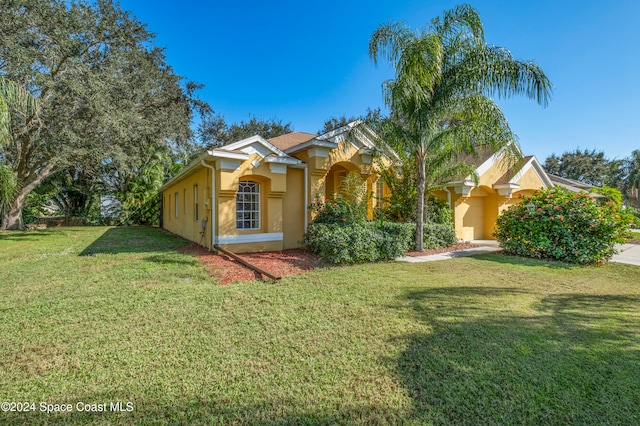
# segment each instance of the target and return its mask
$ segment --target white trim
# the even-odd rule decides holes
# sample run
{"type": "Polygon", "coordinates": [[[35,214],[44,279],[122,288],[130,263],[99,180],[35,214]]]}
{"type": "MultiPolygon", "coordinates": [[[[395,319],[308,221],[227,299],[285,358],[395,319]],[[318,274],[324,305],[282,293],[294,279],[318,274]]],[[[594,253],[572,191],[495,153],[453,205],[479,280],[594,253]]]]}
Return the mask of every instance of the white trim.
{"type": "Polygon", "coordinates": [[[223,159],[217,159],[215,163],[217,169],[222,170],[234,171],[239,169],[242,163],[240,160],[221,158],[223,159]]]}
{"type": "Polygon", "coordinates": [[[303,162],[293,157],[283,157],[267,156],[264,160],[268,163],[278,163],[290,165],[295,165],[302,164],[303,162]]]}
{"type": "Polygon", "coordinates": [[[286,174],[287,172],[287,164],[271,163],[269,165],[271,173],[278,174],[286,174]]]}
{"type": "Polygon", "coordinates": [[[217,244],[217,237],[216,230],[217,232],[216,219],[217,202],[216,199],[216,183],[215,176],[216,170],[214,166],[208,164],[203,160],[201,160],[201,165],[211,170],[211,204],[210,208],[211,222],[211,238],[212,240],[210,249],[217,244]]]}
{"type": "Polygon", "coordinates": [[[257,142],[265,147],[275,154],[286,157],[288,155],[284,152],[271,143],[266,140],[262,137],[258,135],[253,136],[225,146],[224,149],[231,151],[240,149],[257,142]]]}
{"type": "Polygon", "coordinates": [[[333,149],[337,148],[338,144],[333,142],[315,139],[312,139],[308,141],[298,145],[292,147],[285,151],[288,154],[294,153],[311,147],[320,147],[324,148],[333,149]]]}
{"type": "Polygon", "coordinates": [[[240,180],[238,184],[238,191],[236,194],[236,229],[241,230],[260,230],[262,210],[261,184],[258,182],[250,180],[240,180]],[[248,213],[253,214],[257,213],[257,219],[252,218],[246,219],[240,219],[240,222],[244,222],[248,220],[250,224],[256,226],[247,227],[243,226],[239,227],[238,224],[239,221],[237,215],[239,213],[248,213]],[[243,204],[242,210],[238,208],[238,197],[241,195],[246,195],[257,196],[257,203],[255,197],[251,197],[249,201],[249,208],[248,210],[244,204],[246,200],[240,200],[243,204]],[[239,191],[245,185],[251,190],[247,191],[239,191]],[[255,206],[256,208],[251,208],[255,206]]]}
{"type": "Polygon", "coordinates": [[[310,148],[308,152],[310,158],[313,157],[328,158],[330,154],[330,148],[320,147],[315,146],[317,147],[310,148]]]}
{"type": "Polygon", "coordinates": [[[461,182],[455,182],[451,184],[453,186],[455,194],[461,195],[464,197],[468,197],[470,193],[471,190],[476,187],[476,183],[472,181],[467,179],[465,181],[461,182]]]}
{"type": "Polygon", "coordinates": [[[210,156],[217,158],[223,159],[246,160],[248,159],[250,155],[245,153],[230,152],[225,150],[218,149],[214,149],[207,152],[210,156]]]}
{"type": "Polygon", "coordinates": [[[274,233],[262,233],[252,234],[234,235],[218,236],[218,244],[230,244],[253,243],[262,242],[279,241],[283,240],[283,232],[276,232],[274,233]]]}
{"type": "Polygon", "coordinates": [[[521,188],[519,184],[511,183],[507,183],[505,184],[495,184],[493,185],[493,189],[497,190],[499,195],[504,196],[510,199],[514,190],[516,191],[521,188]]]}
{"type": "Polygon", "coordinates": [[[352,129],[356,126],[362,123],[362,120],[358,119],[358,120],[353,121],[333,130],[323,134],[317,137],[318,140],[324,140],[332,138],[336,136],[352,129]]]}

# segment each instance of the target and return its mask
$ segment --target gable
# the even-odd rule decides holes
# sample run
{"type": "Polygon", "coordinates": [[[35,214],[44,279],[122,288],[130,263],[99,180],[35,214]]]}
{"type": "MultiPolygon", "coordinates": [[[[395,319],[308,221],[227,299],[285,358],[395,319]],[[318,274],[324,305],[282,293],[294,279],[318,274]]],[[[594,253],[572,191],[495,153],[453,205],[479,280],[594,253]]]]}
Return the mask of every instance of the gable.
{"type": "MultiPolygon", "coordinates": [[[[475,169],[478,176],[478,186],[484,186],[495,190],[502,196],[511,197],[514,192],[529,189],[533,190],[554,185],[538,161],[535,156],[526,156],[513,165],[508,160],[504,151],[494,152],[482,149],[477,157],[460,158],[467,164],[481,164],[475,169]]],[[[468,196],[471,190],[476,186],[471,175],[458,182],[452,182],[453,186],[457,193],[468,196]]]]}
{"type": "Polygon", "coordinates": [[[298,154],[305,158],[309,156],[313,156],[315,152],[322,152],[328,155],[329,151],[336,150],[342,143],[342,149],[345,151],[352,148],[360,154],[371,155],[376,151],[382,154],[392,161],[399,161],[398,155],[390,148],[380,141],[374,131],[367,126],[360,119],[321,135],[316,135],[300,132],[294,132],[274,138],[270,139],[270,142],[279,147],[285,152],[290,155],[298,154]]]}

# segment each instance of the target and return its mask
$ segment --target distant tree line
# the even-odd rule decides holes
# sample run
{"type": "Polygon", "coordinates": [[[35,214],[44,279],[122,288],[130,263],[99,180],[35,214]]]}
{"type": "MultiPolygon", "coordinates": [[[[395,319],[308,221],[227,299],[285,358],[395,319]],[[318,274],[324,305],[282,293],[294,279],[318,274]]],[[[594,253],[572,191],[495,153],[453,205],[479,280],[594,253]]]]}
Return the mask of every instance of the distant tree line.
{"type": "Polygon", "coordinates": [[[638,196],[640,188],[640,150],[635,150],[627,157],[620,159],[607,159],[603,151],[590,150],[582,150],[578,148],[574,151],[566,152],[559,156],[554,153],[545,160],[544,166],[547,172],[566,178],[573,179],[599,187],[610,188],[619,191],[622,199],[630,206],[640,207],[638,196]]]}

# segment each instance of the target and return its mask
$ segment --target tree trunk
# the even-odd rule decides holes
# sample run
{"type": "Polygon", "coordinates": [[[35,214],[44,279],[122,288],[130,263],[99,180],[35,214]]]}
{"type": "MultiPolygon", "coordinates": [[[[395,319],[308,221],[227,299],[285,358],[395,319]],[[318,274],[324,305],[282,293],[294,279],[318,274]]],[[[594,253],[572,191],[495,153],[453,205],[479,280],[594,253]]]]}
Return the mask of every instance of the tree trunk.
{"type": "Polygon", "coordinates": [[[0,226],[0,230],[23,230],[24,226],[22,218],[22,211],[25,205],[26,198],[26,194],[21,191],[16,197],[8,209],[5,210],[2,216],[2,225],[0,226]]]}
{"type": "MultiPolygon", "coordinates": [[[[39,172],[31,177],[33,178],[26,179],[26,183],[18,192],[16,196],[10,205],[11,206],[2,213],[2,223],[0,226],[0,230],[23,230],[24,226],[22,218],[22,212],[26,202],[26,196],[32,191],[41,183],[43,179],[50,175],[54,166],[54,162],[50,162],[37,171],[39,172]]],[[[25,181],[19,174],[17,179],[21,182],[25,181]]]]}
{"type": "Polygon", "coordinates": [[[420,252],[424,251],[423,231],[424,225],[424,210],[425,180],[426,170],[425,172],[426,162],[424,153],[419,153],[416,155],[417,175],[417,196],[416,219],[416,251],[420,252]]]}

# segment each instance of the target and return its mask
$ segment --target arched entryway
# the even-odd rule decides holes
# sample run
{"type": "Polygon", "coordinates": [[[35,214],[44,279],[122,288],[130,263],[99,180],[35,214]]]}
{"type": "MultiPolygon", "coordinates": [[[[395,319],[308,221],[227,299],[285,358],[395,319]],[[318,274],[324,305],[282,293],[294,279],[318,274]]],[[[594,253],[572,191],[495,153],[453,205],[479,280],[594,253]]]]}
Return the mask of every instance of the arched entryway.
{"type": "Polygon", "coordinates": [[[334,194],[341,194],[341,185],[344,178],[352,171],[360,171],[357,167],[351,163],[345,162],[341,162],[333,165],[329,171],[326,176],[325,194],[325,198],[328,199],[332,198],[334,194]]]}

